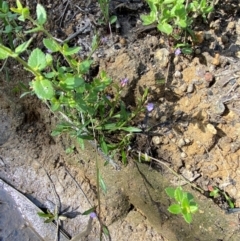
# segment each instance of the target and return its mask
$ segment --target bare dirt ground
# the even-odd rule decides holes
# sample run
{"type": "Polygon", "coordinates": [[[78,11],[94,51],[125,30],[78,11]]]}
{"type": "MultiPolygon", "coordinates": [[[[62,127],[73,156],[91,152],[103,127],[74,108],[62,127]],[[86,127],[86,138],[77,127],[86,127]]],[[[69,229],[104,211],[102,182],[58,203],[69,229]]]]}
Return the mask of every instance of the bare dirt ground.
{"type": "MultiPolygon", "coordinates": [[[[116,83],[126,76],[130,81],[122,97],[129,109],[134,108],[138,97],[142,95],[145,88],[149,88],[148,101],[155,104],[147,125],[151,127],[151,134],[136,135],[131,146],[133,150],[138,150],[165,162],[178,173],[204,190],[208,196],[210,188],[215,186],[224,191],[232,198],[236,207],[240,207],[240,177],[239,173],[240,155],[240,124],[239,120],[240,110],[239,100],[240,96],[239,86],[240,82],[240,7],[238,1],[230,0],[216,6],[215,12],[207,23],[200,22],[195,30],[199,36],[199,43],[194,45],[194,54],[190,56],[183,55],[175,56],[171,41],[161,35],[153,28],[149,29],[142,26],[139,21],[139,15],[146,12],[145,2],[140,1],[111,1],[111,9],[118,17],[120,28],[112,25],[112,35],[104,28],[98,25],[97,21],[101,14],[95,1],[58,1],[54,3],[50,1],[40,1],[48,9],[49,23],[48,27],[57,38],[65,39],[82,27],[86,27],[82,33],[72,40],[71,44],[81,46],[80,58],[87,56],[90,51],[90,44],[96,30],[104,40],[94,55],[95,71],[106,70],[116,83]]],[[[78,215],[89,208],[89,201],[96,205],[96,184],[94,180],[94,165],[90,164],[91,158],[79,157],[76,162],[76,152],[66,156],[65,150],[72,142],[61,138],[54,140],[50,133],[55,121],[52,115],[35,99],[27,97],[18,104],[17,82],[9,83],[1,76],[1,140],[0,145],[1,169],[0,176],[34,200],[43,208],[47,208],[48,200],[55,203],[50,183],[43,168],[47,169],[54,182],[57,191],[65,208],[69,206],[73,208],[74,225],[70,222],[65,224],[64,229],[72,236],[76,235],[82,227],[86,226],[88,219],[78,215]],[[89,200],[83,198],[72,199],[75,193],[82,195],[75,183],[65,170],[66,166],[83,188],[89,200]],[[79,163],[82,170],[68,164],[70,160],[73,164],[79,163]],[[81,199],[81,210],[77,209],[81,199]],[[79,226],[75,226],[78,221],[79,226]]],[[[115,209],[106,202],[103,215],[107,224],[112,224],[112,240],[171,240],[165,233],[164,238],[149,223],[144,214],[126,200],[115,209]]],[[[23,75],[25,80],[32,78],[22,73],[18,65],[12,72],[13,64],[9,62],[10,78],[16,80],[23,75]]],[[[213,200],[224,210],[228,207],[225,198],[213,200]]],[[[97,223],[91,237],[86,240],[96,240],[99,229],[97,223]]],[[[143,124],[145,113],[134,123],[138,127],[143,124]]],[[[232,218],[234,227],[232,233],[239,227],[236,219],[232,218]]],[[[174,186],[178,183],[172,176],[170,180],[174,186]]],[[[29,6],[35,6],[32,1],[29,6]]],[[[157,166],[151,163],[152,168],[157,166]]],[[[116,200],[119,194],[115,194],[116,200]]]]}

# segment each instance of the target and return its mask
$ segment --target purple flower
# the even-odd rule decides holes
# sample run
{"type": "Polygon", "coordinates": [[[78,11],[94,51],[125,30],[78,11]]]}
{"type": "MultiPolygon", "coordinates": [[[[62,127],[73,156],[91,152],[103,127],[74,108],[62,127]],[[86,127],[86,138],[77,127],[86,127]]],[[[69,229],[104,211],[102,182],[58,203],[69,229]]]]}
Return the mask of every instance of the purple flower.
{"type": "Polygon", "coordinates": [[[102,45],[103,44],[107,43],[108,39],[107,37],[102,37],[101,40],[102,45]]]}
{"type": "Polygon", "coordinates": [[[95,212],[91,212],[93,213],[90,213],[90,217],[92,218],[96,218],[97,216],[95,212]]]}
{"type": "Polygon", "coordinates": [[[128,78],[125,78],[120,80],[121,87],[125,87],[128,83],[129,82],[128,78]]]}
{"type": "Polygon", "coordinates": [[[175,51],[175,55],[177,56],[181,54],[181,49],[179,48],[178,47],[175,51]]]}
{"type": "Polygon", "coordinates": [[[106,94],[106,98],[109,100],[111,100],[111,96],[107,95],[106,94]]]}
{"type": "Polygon", "coordinates": [[[146,107],[149,113],[150,112],[154,109],[154,104],[152,103],[148,103],[146,107]]]}

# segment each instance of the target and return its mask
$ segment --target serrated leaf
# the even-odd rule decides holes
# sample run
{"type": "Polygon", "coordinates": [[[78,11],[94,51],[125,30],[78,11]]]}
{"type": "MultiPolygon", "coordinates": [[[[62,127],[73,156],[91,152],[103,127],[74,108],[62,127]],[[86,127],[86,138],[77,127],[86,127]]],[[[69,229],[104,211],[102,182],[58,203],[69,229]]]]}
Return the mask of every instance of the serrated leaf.
{"type": "Polygon", "coordinates": [[[178,202],[182,202],[183,197],[183,195],[184,197],[183,192],[181,187],[178,187],[175,191],[175,192],[174,196],[175,198],[178,202]]]}
{"type": "Polygon", "coordinates": [[[59,51],[59,45],[53,40],[49,38],[45,39],[47,38],[43,39],[43,42],[44,46],[52,52],[56,52],[59,51]]]}
{"type": "Polygon", "coordinates": [[[26,50],[32,41],[33,38],[30,38],[29,40],[20,45],[15,49],[15,53],[18,54],[18,55],[26,50]]]}
{"type": "Polygon", "coordinates": [[[82,215],[88,215],[93,212],[95,212],[96,208],[96,206],[95,206],[91,208],[82,213],[82,215]]]}
{"type": "Polygon", "coordinates": [[[165,190],[165,191],[170,198],[174,198],[175,196],[174,197],[175,193],[175,188],[169,187],[168,186],[165,190]]]}
{"type": "Polygon", "coordinates": [[[143,25],[149,25],[153,23],[157,20],[156,15],[151,12],[149,15],[141,15],[140,17],[143,22],[143,25]]]}
{"type": "Polygon", "coordinates": [[[169,212],[174,214],[178,214],[182,212],[181,207],[180,205],[176,204],[171,204],[173,205],[169,206],[168,210],[169,212]]]}
{"type": "Polygon", "coordinates": [[[84,84],[84,79],[80,78],[81,77],[77,77],[71,76],[73,77],[69,77],[63,80],[60,84],[63,88],[70,90],[74,89],[78,87],[79,87],[84,84]]]}
{"type": "Polygon", "coordinates": [[[34,91],[40,100],[41,99],[46,100],[51,100],[49,99],[53,98],[55,92],[51,82],[50,81],[46,79],[43,79],[39,80],[39,79],[32,82],[32,87],[34,91]]]}
{"type": "Polygon", "coordinates": [[[37,21],[39,25],[42,25],[46,22],[47,18],[46,10],[44,8],[41,4],[37,4],[36,13],[37,11],[37,21]]]}
{"type": "Polygon", "coordinates": [[[47,65],[45,55],[39,48],[37,48],[32,51],[28,60],[28,65],[34,69],[37,70],[43,70],[47,65]]]}
{"type": "Polygon", "coordinates": [[[166,35],[170,35],[173,31],[173,29],[171,25],[165,22],[163,24],[162,22],[157,25],[158,30],[160,30],[162,32],[168,34],[166,35]]]}
{"type": "Polygon", "coordinates": [[[89,60],[84,60],[86,61],[82,61],[79,66],[79,72],[82,74],[86,74],[88,72],[93,61],[89,60]]]}
{"type": "Polygon", "coordinates": [[[191,206],[190,207],[190,212],[193,213],[197,211],[198,209],[199,208],[195,205],[191,206]]]}
{"type": "Polygon", "coordinates": [[[184,218],[186,222],[190,224],[192,221],[192,217],[191,213],[187,213],[183,215],[184,218]]]}
{"type": "Polygon", "coordinates": [[[181,202],[182,206],[182,207],[188,209],[189,207],[189,201],[186,195],[185,198],[184,196],[181,202]]]}

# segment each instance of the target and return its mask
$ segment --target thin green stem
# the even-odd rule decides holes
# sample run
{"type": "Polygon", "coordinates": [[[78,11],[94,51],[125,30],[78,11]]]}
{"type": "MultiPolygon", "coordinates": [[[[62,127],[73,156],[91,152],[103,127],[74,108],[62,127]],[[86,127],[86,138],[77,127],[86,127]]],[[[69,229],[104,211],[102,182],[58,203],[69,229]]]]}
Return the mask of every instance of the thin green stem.
{"type": "Polygon", "coordinates": [[[4,50],[3,51],[8,53],[10,57],[13,57],[15,59],[24,66],[24,68],[33,73],[36,77],[40,77],[41,75],[41,73],[35,70],[30,66],[29,66],[27,62],[22,59],[18,56],[17,55],[17,54],[10,49],[1,44],[0,45],[0,49],[4,50]]]}

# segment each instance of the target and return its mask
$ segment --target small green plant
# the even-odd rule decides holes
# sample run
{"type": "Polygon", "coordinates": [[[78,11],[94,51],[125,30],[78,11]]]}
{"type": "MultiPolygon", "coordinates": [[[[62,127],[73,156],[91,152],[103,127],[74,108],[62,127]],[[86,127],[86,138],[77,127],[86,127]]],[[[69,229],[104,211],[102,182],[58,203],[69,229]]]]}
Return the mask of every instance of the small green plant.
{"type": "Polygon", "coordinates": [[[2,43],[4,42],[2,38],[2,37],[5,33],[7,35],[8,41],[7,41],[11,49],[14,49],[14,34],[16,34],[23,28],[20,26],[18,26],[16,22],[17,18],[17,14],[11,12],[9,7],[9,3],[6,1],[4,1],[0,0],[0,19],[2,22],[5,28],[0,30],[1,35],[0,42],[2,43]]]}
{"type": "Polygon", "coordinates": [[[108,0],[98,0],[98,2],[100,6],[101,11],[103,15],[103,19],[102,22],[104,22],[107,26],[111,27],[109,26],[117,21],[117,16],[114,15],[110,16],[109,11],[110,8],[109,7],[110,1],[108,0]]]}
{"type": "Polygon", "coordinates": [[[229,196],[227,195],[225,191],[221,191],[219,188],[210,186],[208,188],[210,192],[209,195],[211,197],[214,199],[219,198],[217,197],[223,196],[227,202],[230,208],[233,209],[235,206],[233,202],[229,196]]]}
{"type": "Polygon", "coordinates": [[[187,32],[193,35],[192,28],[194,24],[194,19],[200,16],[206,19],[207,14],[213,11],[213,1],[201,0],[188,1],[182,0],[146,0],[150,8],[150,13],[147,15],[140,15],[144,25],[157,24],[158,30],[167,35],[172,36],[177,40],[180,40],[181,36],[183,32],[187,32]]]}
{"type": "Polygon", "coordinates": [[[169,197],[175,199],[175,201],[178,203],[175,203],[169,206],[168,210],[170,213],[177,214],[182,214],[184,218],[184,219],[187,223],[191,223],[192,221],[192,214],[196,212],[198,210],[198,206],[197,205],[194,201],[194,198],[192,194],[187,192],[184,192],[181,187],[177,187],[176,189],[169,187],[165,189],[166,192],[169,197]]]}
{"type": "Polygon", "coordinates": [[[37,213],[39,217],[45,218],[44,224],[45,223],[49,223],[55,220],[55,221],[62,220],[62,221],[67,219],[67,217],[63,215],[59,215],[56,211],[53,213],[51,213],[48,209],[46,213],[42,212],[39,212],[37,213]]]}
{"type": "MultiPolygon", "coordinates": [[[[32,38],[18,46],[13,50],[0,43],[0,59],[5,59],[12,57],[21,63],[26,70],[32,73],[34,77],[30,84],[30,91],[23,94],[36,94],[53,112],[57,113],[61,121],[52,133],[55,136],[65,132],[72,137],[76,138],[81,147],[84,148],[84,140],[94,140],[95,138],[105,154],[115,153],[117,150],[121,153],[123,162],[126,163],[126,151],[131,140],[132,132],[141,132],[141,129],[129,125],[137,114],[144,111],[144,104],[147,94],[147,89],[135,108],[131,113],[127,111],[124,103],[121,99],[121,93],[128,82],[127,78],[120,79],[119,84],[113,84],[111,80],[104,71],[90,81],[87,80],[87,75],[90,69],[92,62],[90,57],[80,62],[76,57],[81,47],[71,47],[66,43],[59,44],[44,27],[47,20],[47,15],[45,10],[42,5],[38,4],[36,8],[37,16],[36,20],[30,17],[29,7],[23,7],[19,0],[17,0],[17,8],[11,8],[11,10],[19,15],[18,19],[21,21],[31,21],[33,28],[25,32],[29,34],[41,31],[47,37],[43,39],[43,44],[46,49],[45,52],[38,48],[32,49],[28,52],[26,51],[33,39],[32,38]],[[119,141],[111,143],[111,135],[116,132],[119,136],[119,141]],[[109,85],[115,90],[113,96],[108,96],[106,90],[109,85]],[[22,52],[30,53],[26,62],[21,56],[22,52]],[[95,137],[92,132],[96,132],[95,137]],[[58,57],[56,58],[56,52],[58,57]]],[[[98,38],[95,36],[92,43],[92,54],[98,45],[98,38]]]]}

